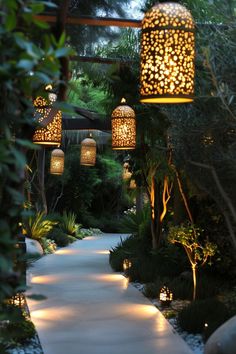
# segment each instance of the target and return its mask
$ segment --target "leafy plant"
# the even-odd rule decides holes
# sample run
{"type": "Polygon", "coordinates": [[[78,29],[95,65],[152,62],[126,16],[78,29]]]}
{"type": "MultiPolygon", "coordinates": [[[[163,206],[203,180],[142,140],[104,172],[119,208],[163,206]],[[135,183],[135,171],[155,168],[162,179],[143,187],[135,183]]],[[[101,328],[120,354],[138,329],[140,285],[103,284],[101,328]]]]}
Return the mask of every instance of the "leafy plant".
{"type": "Polygon", "coordinates": [[[63,216],[62,214],[61,221],[59,227],[61,228],[64,233],[75,236],[79,226],[80,225],[76,224],[76,215],[74,214],[76,213],[63,211],[63,216]]]}
{"type": "Polygon", "coordinates": [[[27,236],[28,237],[36,240],[40,240],[41,238],[46,237],[53,228],[57,223],[58,222],[47,219],[47,217],[44,212],[38,212],[33,216],[29,217],[29,219],[24,221],[24,229],[27,236]]]}
{"type": "MultiPolygon", "coordinates": [[[[69,235],[68,235],[64,233],[61,229],[56,227],[46,236],[51,240],[53,240],[56,244],[56,245],[60,247],[64,247],[68,245],[72,242],[69,237],[74,237],[69,235]]],[[[75,238],[72,239],[75,240],[75,238]]]]}
{"type": "Polygon", "coordinates": [[[179,226],[172,226],[169,228],[168,237],[169,242],[173,243],[177,243],[181,244],[184,248],[187,255],[192,268],[193,284],[193,300],[197,299],[196,298],[197,278],[196,276],[197,272],[197,267],[206,264],[210,257],[214,256],[217,250],[217,246],[209,241],[201,242],[199,238],[203,230],[196,226],[192,224],[183,225],[179,226]]]}
{"type": "Polygon", "coordinates": [[[44,237],[43,236],[40,240],[40,243],[43,249],[45,255],[46,254],[50,254],[54,253],[57,247],[57,246],[54,240],[49,239],[44,237]]]}
{"type": "Polygon", "coordinates": [[[191,303],[180,311],[177,318],[179,324],[182,329],[188,332],[193,333],[204,333],[206,340],[213,331],[227,320],[231,316],[226,306],[221,302],[213,298],[205,300],[197,300],[191,303]],[[207,331],[205,328],[205,324],[207,324],[207,331]]]}

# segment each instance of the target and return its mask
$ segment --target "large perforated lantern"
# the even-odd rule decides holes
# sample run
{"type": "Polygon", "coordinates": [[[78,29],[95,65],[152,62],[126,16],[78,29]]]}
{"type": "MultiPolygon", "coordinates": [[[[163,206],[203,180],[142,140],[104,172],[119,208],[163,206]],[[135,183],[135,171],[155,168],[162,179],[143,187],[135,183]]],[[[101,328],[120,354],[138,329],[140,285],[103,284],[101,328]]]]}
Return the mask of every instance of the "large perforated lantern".
{"type": "Polygon", "coordinates": [[[56,100],[57,96],[53,93],[48,93],[48,100],[40,96],[34,100],[35,112],[35,119],[37,120],[41,127],[36,129],[33,137],[33,141],[35,144],[48,145],[60,146],[61,142],[62,130],[62,115],[61,111],[55,108],[53,104],[56,100]]]}
{"type": "Polygon", "coordinates": [[[96,162],[96,142],[94,139],[90,138],[85,138],[81,143],[81,149],[80,164],[86,166],[94,166],[96,162]]]}
{"type": "Polygon", "coordinates": [[[168,2],[158,4],[153,7],[146,13],[142,23],[141,52],[140,93],[141,97],[140,101],[144,103],[185,103],[193,101],[194,89],[194,77],[195,69],[194,65],[195,55],[195,33],[194,35],[195,25],[193,19],[189,11],[182,5],[175,3],[168,2]]]}
{"type": "Polygon", "coordinates": [[[112,149],[117,150],[126,150],[135,149],[136,145],[136,119],[134,110],[129,106],[126,103],[125,99],[122,99],[121,104],[117,107],[116,107],[112,113],[111,126],[112,124],[112,149]]]}

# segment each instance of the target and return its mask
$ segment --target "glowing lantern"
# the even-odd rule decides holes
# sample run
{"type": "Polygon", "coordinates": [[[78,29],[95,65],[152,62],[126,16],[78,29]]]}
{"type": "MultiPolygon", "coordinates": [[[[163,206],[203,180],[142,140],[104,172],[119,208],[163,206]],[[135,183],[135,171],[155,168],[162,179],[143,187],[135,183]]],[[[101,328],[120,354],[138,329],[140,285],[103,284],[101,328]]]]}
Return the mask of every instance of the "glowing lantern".
{"type": "Polygon", "coordinates": [[[182,5],[175,3],[168,2],[158,4],[151,8],[146,14],[142,22],[141,57],[141,86],[140,90],[141,98],[141,102],[146,103],[184,103],[193,101],[194,89],[194,77],[195,69],[194,65],[195,53],[195,34],[194,36],[195,25],[192,17],[189,11],[182,5]]]}
{"type": "Polygon", "coordinates": [[[9,303],[16,306],[22,308],[23,310],[26,306],[26,301],[24,293],[20,292],[17,293],[9,299],[9,303]]]}
{"type": "Polygon", "coordinates": [[[159,298],[162,305],[164,305],[168,306],[171,302],[173,299],[173,295],[169,288],[165,286],[163,286],[160,291],[160,295],[159,298]]]}
{"type": "Polygon", "coordinates": [[[129,166],[130,167],[128,162],[125,162],[123,165],[123,180],[129,180],[131,178],[132,174],[129,170],[129,166]]]}
{"type": "Polygon", "coordinates": [[[133,179],[131,179],[130,182],[129,188],[131,189],[135,189],[137,187],[136,184],[135,180],[133,179]]]}
{"type": "Polygon", "coordinates": [[[96,161],[96,141],[90,137],[85,139],[81,142],[81,151],[80,164],[86,166],[94,166],[96,161]]]}
{"type": "Polygon", "coordinates": [[[128,259],[124,259],[123,264],[123,270],[124,272],[128,270],[132,265],[131,261],[128,259]]]}
{"type": "Polygon", "coordinates": [[[50,167],[50,174],[61,175],[63,174],[64,170],[64,152],[60,149],[54,149],[51,154],[50,167]]]}
{"type": "Polygon", "coordinates": [[[136,122],[135,113],[133,109],[126,104],[126,100],[123,98],[120,105],[113,110],[112,114],[112,118],[111,122],[112,128],[112,149],[117,150],[122,150],[135,149],[136,145],[136,122]]]}
{"type": "MultiPolygon", "coordinates": [[[[35,112],[35,117],[38,121],[40,123],[41,127],[35,130],[33,137],[33,141],[35,144],[48,145],[53,145],[60,146],[61,142],[62,128],[62,113],[57,109],[53,107],[53,104],[57,98],[56,94],[52,93],[52,92],[48,94],[48,100],[42,97],[38,97],[34,100],[35,112]]],[[[51,89],[51,86],[47,87],[46,86],[46,90],[51,89]]]]}

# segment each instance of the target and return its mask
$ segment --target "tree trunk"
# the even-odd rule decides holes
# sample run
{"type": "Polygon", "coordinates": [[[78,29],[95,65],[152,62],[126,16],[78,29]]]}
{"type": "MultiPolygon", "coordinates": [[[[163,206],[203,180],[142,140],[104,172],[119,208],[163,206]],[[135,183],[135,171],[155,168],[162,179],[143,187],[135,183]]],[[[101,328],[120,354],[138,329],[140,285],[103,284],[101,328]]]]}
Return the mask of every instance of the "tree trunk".
{"type": "Polygon", "coordinates": [[[38,178],[39,182],[40,198],[40,203],[42,206],[42,208],[44,211],[46,215],[48,211],[47,207],[47,203],[45,191],[45,183],[44,179],[45,173],[45,149],[43,146],[38,153],[38,162],[37,160],[38,168],[38,178]]]}
{"type": "Polygon", "coordinates": [[[195,264],[192,264],[192,268],[193,284],[193,301],[197,300],[196,299],[197,282],[197,268],[195,264]]]}
{"type": "Polygon", "coordinates": [[[160,202],[161,198],[160,193],[160,183],[156,184],[155,177],[152,177],[151,192],[151,224],[152,244],[152,248],[153,250],[157,250],[159,248],[160,244],[161,236],[161,232],[162,222],[160,221],[160,217],[161,209],[160,202]]]}

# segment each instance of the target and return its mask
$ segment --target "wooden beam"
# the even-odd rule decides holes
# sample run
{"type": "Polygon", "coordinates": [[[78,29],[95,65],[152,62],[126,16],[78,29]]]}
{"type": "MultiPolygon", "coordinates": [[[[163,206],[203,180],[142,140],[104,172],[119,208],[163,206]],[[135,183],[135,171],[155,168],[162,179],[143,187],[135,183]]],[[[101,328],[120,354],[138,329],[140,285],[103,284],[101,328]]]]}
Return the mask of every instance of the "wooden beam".
{"type": "Polygon", "coordinates": [[[84,56],[77,55],[75,56],[71,56],[70,59],[72,61],[88,62],[106,64],[110,64],[123,63],[121,62],[128,63],[132,63],[136,61],[126,58],[122,58],[124,59],[118,58],[104,58],[100,57],[84,56]]]}
{"type": "MultiPolygon", "coordinates": [[[[140,28],[141,26],[141,21],[139,20],[128,19],[114,18],[94,17],[84,16],[77,17],[73,16],[68,16],[66,20],[66,24],[82,25],[97,26],[110,26],[123,27],[127,27],[140,28]]],[[[43,21],[50,23],[55,23],[56,21],[56,16],[52,15],[37,15],[36,18],[43,21]]]]}
{"type": "Polygon", "coordinates": [[[111,131],[111,120],[107,118],[108,119],[102,120],[97,118],[93,120],[80,118],[68,118],[65,116],[63,116],[62,125],[62,129],[65,130],[87,130],[91,129],[103,131],[111,131]]]}

